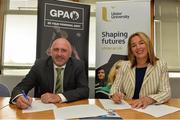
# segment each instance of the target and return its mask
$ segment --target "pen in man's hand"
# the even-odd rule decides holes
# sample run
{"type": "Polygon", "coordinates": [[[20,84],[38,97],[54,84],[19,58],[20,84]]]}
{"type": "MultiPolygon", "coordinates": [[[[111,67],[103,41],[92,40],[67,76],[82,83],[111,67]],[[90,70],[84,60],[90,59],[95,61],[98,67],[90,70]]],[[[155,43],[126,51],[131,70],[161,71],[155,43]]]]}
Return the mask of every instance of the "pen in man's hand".
{"type": "MultiPolygon", "coordinates": [[[[22,91],[23,97],[27,100],[29,101],[29,99],[27,95],[25,93],[23,89],[22,91]]],[[[31,107],[31,104],[28,105],[31,107]]]]}
{"type": "Polygon", "coordinates": [[[24,90],[22,90],[22,93],[25,99],[28,100],[29,100],[28,96],[25,94],[24,90]]]}

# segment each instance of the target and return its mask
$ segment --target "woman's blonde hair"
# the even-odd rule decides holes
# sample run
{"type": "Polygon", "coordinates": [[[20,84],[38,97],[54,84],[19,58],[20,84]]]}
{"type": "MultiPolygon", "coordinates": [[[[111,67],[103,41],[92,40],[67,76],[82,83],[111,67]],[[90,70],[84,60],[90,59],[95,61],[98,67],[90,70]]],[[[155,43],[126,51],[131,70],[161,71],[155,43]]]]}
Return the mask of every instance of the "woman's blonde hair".
{"type": "Polygon", "coordinates": [[[137,62],[135,57],[132,52],[131,47],[131,42],[132,38],[136,36],[140,37],[140,40],[141,38],[144,42],[147,48],[148,56],[148,58],[146,62],[152,64],[150,65],[155,65],[157,60],[159,59],[155,56],[154,51],[154,49],[152,43],[150,39],[145,33],[141,32],[137,32],[133,34],[129,37],[128,44],[128,57],[131,63],[131,68],[133,68],[136,64],[137,66],[137,62]]]}
{"type": "Polygon", "coordinates": [[[116,75],[116,70],[120,68],[120,62],[123,60],[120,60],[115,63],[114,64],[110,70],[109,74],[108,75],[108,85],[112,85],[115,79],[116,75]]]}

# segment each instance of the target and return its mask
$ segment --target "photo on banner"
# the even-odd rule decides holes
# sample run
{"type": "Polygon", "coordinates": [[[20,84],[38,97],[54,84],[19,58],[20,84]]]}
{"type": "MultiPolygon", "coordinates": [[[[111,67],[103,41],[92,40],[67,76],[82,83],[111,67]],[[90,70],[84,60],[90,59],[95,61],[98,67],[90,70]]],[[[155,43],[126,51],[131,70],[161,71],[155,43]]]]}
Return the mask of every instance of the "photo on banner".
{"type": "Polygon", "coordinates": [[[71,2],[56,0],[38,0],[38,17],[37,38],[37,50],[36,57],[38,58],[45,57],[49,54],[47,50],[52,41],[55,37],[60,36],[67,38],[71,44],[73,49],[73,56],[80,60],[84,61],[87,75],[88,77],[88,52],[89,34],[89,30],[90,10],[90,5],[80,4],[79,4],[75,2],[71,2]]]}
{"type": "Polygon", "coordinates": [[[127,45],[129,36],[135,32],[143,32],[147,34],[148,35],[150,35],[151,29],[151,25],[150,4],[150,0],[135,0],[133,1],[111,1],[97,2],[96,5],[96,16],[98,16],[98,19],[96,19],[96,68],[95,89],[95,97],[98,98],[109,98],[108,96],[116,74],[117,69],[121,66],[119,66],[121,60],[127,60],[127,45]]]}

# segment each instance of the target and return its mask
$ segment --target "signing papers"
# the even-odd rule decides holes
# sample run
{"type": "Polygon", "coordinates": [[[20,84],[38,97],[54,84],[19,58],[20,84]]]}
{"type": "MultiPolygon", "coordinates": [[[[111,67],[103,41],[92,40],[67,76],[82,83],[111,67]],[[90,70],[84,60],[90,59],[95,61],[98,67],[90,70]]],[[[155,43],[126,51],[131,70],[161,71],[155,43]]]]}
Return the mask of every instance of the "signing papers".
{"type": "Polygon", "coordinates": [[[99,99],[99,100],[105,109],[114,109],[112,110],[117,109],[130,109],[131,107],[126,101],[122,100],[123,101],[119,104],[115,104],[112,100],[108,99],[99,99]]]}
{"type": "Polygon", "coordinates": [[[55,109],[54,110],[55,119],[68,119],[77,118],[92,117],[104,115],[107,115],[108,114],[107,111],[106,111],[95,105],[91,105],[90,104],[86,105],[77,105],[66,107],[55,109]]]}
{"type": "Polygon", "coordinates": [[[140,109],[142,108],[138,109],[134,109],[134,110],[145,113],[149,114],[155,117],[159,117],[172,113],[177,111],[180,110],[180,108],[170,106],[161,104],[162,105],[150,105],[145,108],[146,109],[140,109]]]}
{"type": "Polygon", "coordinates": [[[32,102],[31,106],[26,109],[25,109],[21,112],[25,113],[36,112],[48,110],[52,110],[58,107],[55,106],[57,105],[51,104],[46,104],[41,102],[41,100],[36,100],[32,102]]]}
{"type": "Polygon", "coordinates": [[[145,109],[139,108],[141,109],[135,109],[131,108],[131,107],[126,101],[122,100],[123,101],[119,104],[115,104],[112,100],[108,99],[99,99],[101,103],[105,109],[114,109],[112,110],[119,109],[130,109],[135,110],[139,112],[143,112],[144,113],[149,114],[155,117],[159,117],[175,112],[179,110],[180,110],[180,108],[170,106],[162,104],[158,105],[148,105],[145,109]]]}

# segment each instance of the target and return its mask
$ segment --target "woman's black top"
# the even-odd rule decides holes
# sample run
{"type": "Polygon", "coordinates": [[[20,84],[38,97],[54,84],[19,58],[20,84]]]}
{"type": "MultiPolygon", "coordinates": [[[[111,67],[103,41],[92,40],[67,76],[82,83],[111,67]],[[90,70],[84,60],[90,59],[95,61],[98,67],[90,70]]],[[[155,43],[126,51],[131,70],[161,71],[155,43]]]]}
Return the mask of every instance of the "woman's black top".
{"type": "Polygon", "coordinates": [[[139,94],[143,81],[144,77],[147,67],[143,67],[145,68],[136,68],[135,75],[135,89],[133,99],[138,99],[139,98],[139,94]]]}

